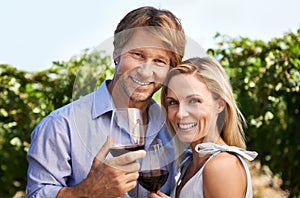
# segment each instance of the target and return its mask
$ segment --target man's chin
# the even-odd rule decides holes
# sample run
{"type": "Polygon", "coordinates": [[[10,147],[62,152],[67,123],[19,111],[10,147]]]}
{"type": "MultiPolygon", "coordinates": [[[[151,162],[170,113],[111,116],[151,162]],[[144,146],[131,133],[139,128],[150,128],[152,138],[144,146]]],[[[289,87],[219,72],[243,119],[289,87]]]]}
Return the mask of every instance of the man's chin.
{"type": "Polygon", "coordinates": [[[145,102],[149,101],[152,97],[153,94],[135,94],[131,96],[130,95],[130,100],[134,101],[135,102],[145,102]]]}

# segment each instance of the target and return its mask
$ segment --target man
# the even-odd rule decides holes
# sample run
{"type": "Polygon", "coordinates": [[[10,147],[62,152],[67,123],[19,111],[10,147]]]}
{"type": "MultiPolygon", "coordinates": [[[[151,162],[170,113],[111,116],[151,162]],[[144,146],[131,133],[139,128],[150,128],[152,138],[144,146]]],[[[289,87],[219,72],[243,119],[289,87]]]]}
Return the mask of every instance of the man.
{"type": "MultiPolygon", "coordinates": [[[[115,73],[113,79],[104,81],[98,90],[53,112],[40,122],[32,133],[32,140],[28,155],[29,166],[28,171],[27,197],[146,197],[148,192],[137,184],[138,172],[140,165],[135,161],[145,157],[145,150],[131,152],[117,157],[107,157],[109,150],[110,139],[106,140],[109,132],[111,113],[115,107],[130,107],[139,108],[142,112],[143,119],[148,126],[145,149],[159,141],[172,151],[171,136],[168,132],[159,106],[152,98],[153,94],[161,88],[170,67],[176,66],[182,59],[186,42],[184,32],[179,20],[170,12],[166,10],[161,10],[151,7],[141,7],[130,12],[119,22],[114,34],[114,48],[113,57],[115,64],[115,73]]],[[[173,188],[174,172],[172,172],[167,182],[160,191],[169,194],[173,188]]],[[[173,153],[170,158],[170,165],[172,167],[173,153]]]]}

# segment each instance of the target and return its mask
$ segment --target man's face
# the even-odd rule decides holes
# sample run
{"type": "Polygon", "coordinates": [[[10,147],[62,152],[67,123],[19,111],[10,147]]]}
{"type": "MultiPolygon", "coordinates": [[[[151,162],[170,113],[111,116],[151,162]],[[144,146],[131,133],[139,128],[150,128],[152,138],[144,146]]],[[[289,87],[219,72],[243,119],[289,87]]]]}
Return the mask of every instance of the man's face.
{"type": "Polygon", "coordinates": [[[137,30],[123,48],[119,57],[114,59],[119,63],[116,66],[116,72],[115,79],[120,83],[122,88],[121,92],[123,92],[132,100],[138,102],[142,102],[148,100],[160,88],[166,77],[167,73],[169,69],[170,59],[170,53],[166,50],[161,41],[154,37],[149,35],[146,31],[141,30],[137,30]]]}

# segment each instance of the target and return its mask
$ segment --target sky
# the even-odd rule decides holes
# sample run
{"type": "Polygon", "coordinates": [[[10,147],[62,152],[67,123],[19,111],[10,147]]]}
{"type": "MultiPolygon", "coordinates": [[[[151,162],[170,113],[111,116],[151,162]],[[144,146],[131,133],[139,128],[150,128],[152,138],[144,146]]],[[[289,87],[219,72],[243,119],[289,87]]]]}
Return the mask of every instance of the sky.
{"type": "Polygon", "coordinates": [[[73,56],[81,54],[84,49],[92,49],[113,36],[113,33],[119,21],[130,11],[141,6],[147,5],[169,10],[175,14],[181,21],[187,36],[195,41],[205,49],[214,47],[215,43],[214,36],[217,32],[234,38],[240,36],[267,41],[275,37],[282,37],[285,33],[294,32],[300,28],[300,14],[299,10],[300,4],[300,0],[253,0],[249,1],[239,0],[165,0],[158,1],[154,0],[45,0],[0,0],[0,64],[9,64],[21,70],[30,71],[38,71],[50,68],[53,61],[67,61],[73,56]]]}

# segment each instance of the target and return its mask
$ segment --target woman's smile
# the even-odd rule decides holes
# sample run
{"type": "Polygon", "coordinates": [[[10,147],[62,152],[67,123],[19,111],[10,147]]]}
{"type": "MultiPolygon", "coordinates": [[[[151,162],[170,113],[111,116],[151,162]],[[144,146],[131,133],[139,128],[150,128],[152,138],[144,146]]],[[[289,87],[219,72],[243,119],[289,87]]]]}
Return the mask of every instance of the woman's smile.
{"type": "Polygon", "coordinates": [[[179,129],[184,130],[186,130],[194,128],[197,126],[197,123],[178,123],[178,125],[177,125],[179,129]]]}

